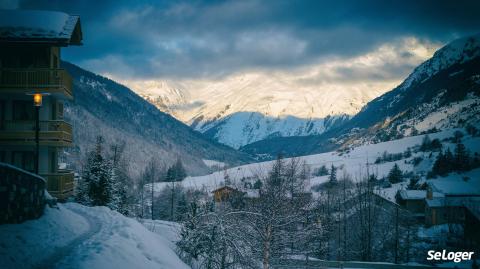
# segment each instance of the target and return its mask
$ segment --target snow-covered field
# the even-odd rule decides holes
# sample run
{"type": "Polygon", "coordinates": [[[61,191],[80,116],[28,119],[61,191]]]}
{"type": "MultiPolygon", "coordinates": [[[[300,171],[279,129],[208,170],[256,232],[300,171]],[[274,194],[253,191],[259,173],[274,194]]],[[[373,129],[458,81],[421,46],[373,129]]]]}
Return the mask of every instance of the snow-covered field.
{"type": "Polygon", "coordinates": [[[86,207],[75,203],[59,204],[58,209],[47,207],[44,215],[40,219],[28,221],[17,225],[0,225],[0,254],[1,268],[9,269],[34,268],[86,268],[90,269],[101,268],[129,269],[134,268],[189,268],[178,257],[174,252],[171,233],[164,237],[163,232],[159,233],[152,232],[135,220],[122,215],[105,207],[86,207]]]}
{"type": "MultiPolygon", "coordinates": [[[[424,152],[412,152],[412,157],[396,161],[375,164],[376,158],[381,156],[385,151],[389,153],[401,153],[410,148],[412,149],[421,144],[426,135],[420,135],[376,144],[365,145],[356,147],[347,152],[330,152],[300,157],[297,158],[306,163],[312,171],[324,165],[328,168],[332,165],[338,168],[336,175],[340,177],[345,173],[349,174],[355,180],[366,174],[367,162],[370,174],[373,173],[379,178],[387,176],[390,170],[396,162],[405,173],[410,171],[425,175],[430,170],[436,157],[436,153],[424,152]],[[420,157],[424,159],[415,167],[411,161],[416,157],[420,157]]],[[[269,161],[267,162],[255,163],[231,168],[224,171],[218,171],[204,176],[188,177],[181,182],[183,187],[199,189],[203,189],[211,191],[223,185],[227,174],[232,185],[242,186],[244,181],[249,181],[258,176],[263,176],[270,169],[273,162],[269,161]]],[[[469,150],[473,152],[480,152],[480,137],[475,137],[465,136],[462,141],[469,150]]],[[[442,140],[453,136],[454,132],[461,129],[451,129],[440,132],[429,134],[430,139],[438,138],[442,140]]],[[[384,195],[388,198],[393,199],[397,189],[404,188],[407,183],[393,185],[390,189],[384,189],[384,195]]],[[[313,177],[309,179],[311,186],[328,181],[328,176],[322,176],[318,177],[313,177]]],[[[162,190],[168,183],[159,182],[155,183],[154,190],[158,192],[162,190]]],[[[444,146],[450,147],[452,152],[455,145],[447,142],[443,142],[444,146]]],[[[146,188],[151,189],[148,184],[146,188]]]]}

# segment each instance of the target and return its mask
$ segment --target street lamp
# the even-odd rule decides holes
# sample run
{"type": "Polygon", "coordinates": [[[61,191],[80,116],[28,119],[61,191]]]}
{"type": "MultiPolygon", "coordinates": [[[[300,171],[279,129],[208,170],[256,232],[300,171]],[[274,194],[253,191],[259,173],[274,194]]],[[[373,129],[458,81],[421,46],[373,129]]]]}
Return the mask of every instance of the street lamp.
{"type": "Polygon", "coordinates": [[[27,95],[32,95],[33,97],[33,102],[35,109],[35,155],[34,166],[34,170],[36,174],[39,174],[39,139],[40,125],[39,112],[40,108],[42,105],[43,96],[45,95],[49,95],[49,93],[30,93],[27,95]]]}

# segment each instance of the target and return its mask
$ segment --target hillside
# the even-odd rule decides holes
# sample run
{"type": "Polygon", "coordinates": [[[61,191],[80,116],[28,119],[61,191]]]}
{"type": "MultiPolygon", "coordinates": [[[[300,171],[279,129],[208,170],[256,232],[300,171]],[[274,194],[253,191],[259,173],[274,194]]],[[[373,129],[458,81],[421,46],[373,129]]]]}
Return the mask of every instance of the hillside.
{"type": "Polygon", "coordinates": [[[391,91],[369,102],[348,124],[348,128],[366,128],[377,127],[378,131],[374,134],[380,139],[383,131],[388,136],[399,136],[408,135],[416,130],[422,132],[432,128],[441,129],[451,128],[477,122],[480,118],[478,107],[480,100],[480,34],[474,36],[458,39],[437,51],[433,57],[416,68],[403,83],[391,91]]]}
{"type": "Polygon", "coordinates": [[[74,138],[75,148],[67,153],[68,159],[78,167],[82,167],[80,162],[84,156],[93,146],[97,135],[102,135],[108,144],[126,142],[126,155],[129,158],[132,172],[138,174],[150,159],[155,156],[165,163],[169,164],[179,157],[183,160],[187,170],[191,174],[200,174],[210,172],[209,168],[204,164],[203,159],[216,160],[232,164],[238,164],[248,161],[249,157],[230,148],[208,139],[168,114],[162,112],[127,88],[113,81],[82,69],[67,62],[62,64],[74,78],[74,101],[66,103],[65,112],[67,120],[72,123],[74,130],[74,138]]]}
{"type": "Polygon", "coordinates": [[[396,88],[367,103],[360,112],[337,128],[332,129],[321,135],[317,135],[306,138],[301,137],[279,138],[272,140],[264,140],[244,146],[241,150],[248,153],[271,158],[277,154],[282,153],[288,156],[296,156],[317,153],[354,144],[374,143],[391,140],[424,132],[431,132],[453,128],[463,127],[480,122],[480,33],[473,36],[459,39],[452,42],[437,51],[433,57],[420,65],[396,88]]]}
{"type": "MultiPolygon", "coordinates": [[[[297,157],[306,164],[311,172],[308,181],[311,188],[328,181],[329,175],[316,176],[314,171],[322,166],[329,168],[333,164],[337,169],[337,176],[341,177],[344,173],[351,175],[355,181],[361,180],[360,175],[366,175],[368,166],[369,174],[375,174],[378,179],[385,178],[396,163],[406,175],[416,174],[423,180],[432,167],[438,152],[423,152],[418,150],[423,140],[426,135],[418,135],[381,143],[358,146],[345,151],[333,151],[319,154],[297,157]],[[377,162],[384,154],[402,154],[407,151],[411,151],[410,156],[404,156],[397,160],[377,162]]],[[[274,161],[259,162],[231,168],[224,171],[220,171],[204,176],[188,177],[181,182],[183,186],[189,188],[213,190],[225,184],[225,178],[227,174],[231,184],[243,189],[246,181],[251,183],[259,177],[264,176],[271,168],[274,161]]],[[[456,131],[466,132],[462,129],[451,129],[428,135],[430,139],[438,139],[442,142],[444,149],[448,148],[452,151],[456,145],[449,140],[456,131]]],[[[462,142],[471,154],[480,153],[480,136],[464,135],[462,142]]],[[[480,187],[480,180],[478,176],[480,169],[476,169],[464,174],[453,174],[448,178],[460,181],[466,176],[474,180],[475,184],[480,187]]],[[[408,175],[404,182],[394,185],[390,188],[381,189],[381,194],[393,201],[396,190],[405,187],[408,181],[408,175]]],[[[155,183],[155,189],[159,191],[170,183],[155,183]]]]}

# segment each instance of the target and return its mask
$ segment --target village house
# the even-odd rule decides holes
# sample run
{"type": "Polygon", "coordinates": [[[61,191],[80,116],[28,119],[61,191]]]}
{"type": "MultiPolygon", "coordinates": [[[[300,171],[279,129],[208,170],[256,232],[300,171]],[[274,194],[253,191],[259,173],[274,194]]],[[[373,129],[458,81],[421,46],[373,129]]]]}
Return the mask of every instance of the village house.
{"type": "MultiPolygon", "coordinates": [[[[397,203],[404,208],[412,213],[414,217],[420,221],[423,221],[425,217],[425,207],[426,203],[425,202],[427,194],[427,190],[399,190],[395,197],[397,203]]],[[[441,193],[437,192],[433,192],[432,194],[434,198],[441,198],[445,196],[441,193]]]]}
{"type": "Polygon", "coordinates": [[[213,191],[212,190],[213,196],[213,198],[216,203],[219,203],[226,202],[230,199],[235,195],[239,195],[242,193],[236,189],[229,186],[223,186],[219,188],[218,188],[213,191]]]}
{"type": "Polygon", "coordinates": [[[425,224],[428,226],[438,225],[448,223],[465,223],[466,208],[469,206],[474,207],[480,205],[480,185],[477,180],[444,179],[446,180],[431,180],[428,182],[427,195],[425,202],[425,224]],[[437,197],[433,194],[436,192],[442,193],[444,197],[437,197]]]}

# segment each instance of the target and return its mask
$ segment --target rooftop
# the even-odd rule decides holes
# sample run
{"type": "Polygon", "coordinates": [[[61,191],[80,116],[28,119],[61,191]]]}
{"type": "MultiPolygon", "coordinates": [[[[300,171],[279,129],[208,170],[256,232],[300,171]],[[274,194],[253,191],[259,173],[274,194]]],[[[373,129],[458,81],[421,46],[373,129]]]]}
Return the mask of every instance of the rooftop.
{"type": "Polygon", "coordinates": [[[480,203],[480,197],[444,197],[442,198],[426,199],[426,205],[429,207],[464,207],[471,206],[469,207],[478,206],[480,203]]]}
{"type": "Polygon", "coordinates": [[[63,12],[51,11],[29,10],[0,10],[0,42],[4,43],[11,42],[54,43],[61,46],[76,45],[82,45],[82,34],[79,16],[69,15],[63,12]]]}
{"type": "MultiPolygon", "coordinates": [[[[400,190],[399,193],[400,197],[404,200],[422,200],[426,198],[426,195],[427,191],[425,190],[400,190]]],[[[442,193],[438,192],[433,192],[433,197],[435,198],[439,198],[444,196],[442,193]]]]}
{"type": "Polygon", "coordinates": [[[428,185],[431,187],[434,192],[440,192],[448,196],[480,196],[480,181],[475,179],[465,180],[454,178],[447,178],[445,179],[436,179],[428,181],[428,185]]]}

